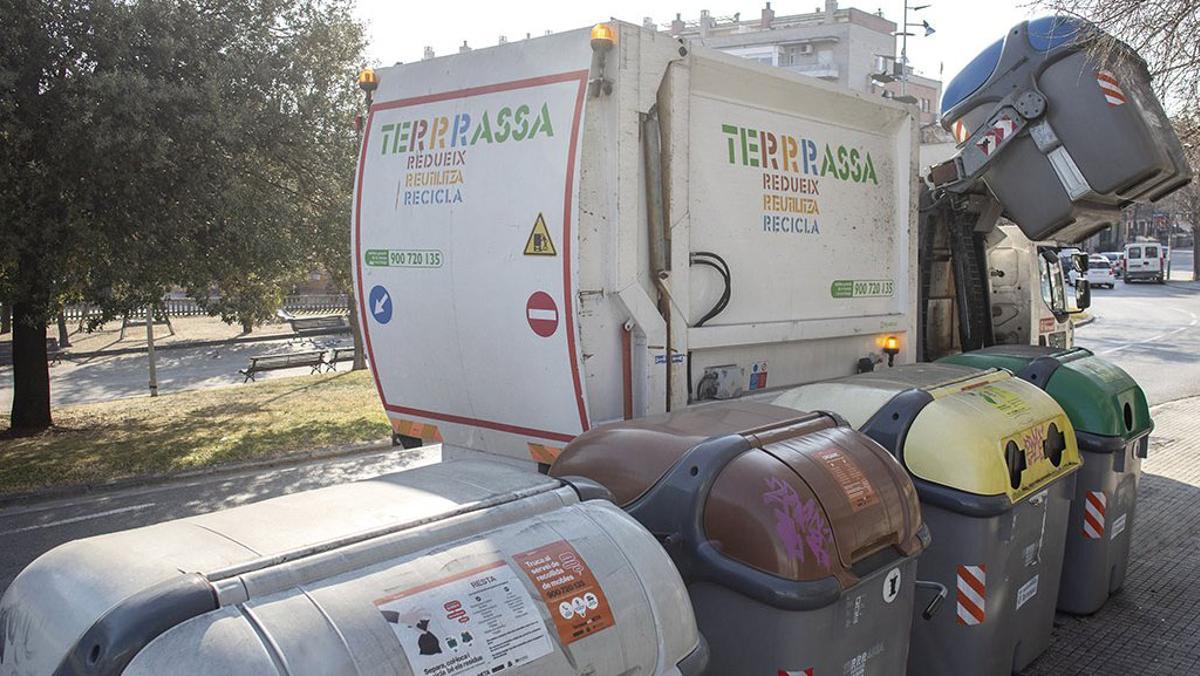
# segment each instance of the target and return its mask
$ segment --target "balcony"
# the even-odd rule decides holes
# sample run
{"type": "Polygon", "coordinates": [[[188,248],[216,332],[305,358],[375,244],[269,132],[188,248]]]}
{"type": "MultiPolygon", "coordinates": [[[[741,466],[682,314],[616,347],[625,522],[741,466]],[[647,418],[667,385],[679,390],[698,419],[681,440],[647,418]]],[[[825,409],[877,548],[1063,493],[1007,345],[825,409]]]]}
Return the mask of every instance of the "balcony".
{"type": "Polygon", "coordinates": [[[812,77],[833,81],[838,81],[839,77],[839,70],[837,64],[807,64],[803,65],[785,66],[783,67],[792,72],[812,77]]]}

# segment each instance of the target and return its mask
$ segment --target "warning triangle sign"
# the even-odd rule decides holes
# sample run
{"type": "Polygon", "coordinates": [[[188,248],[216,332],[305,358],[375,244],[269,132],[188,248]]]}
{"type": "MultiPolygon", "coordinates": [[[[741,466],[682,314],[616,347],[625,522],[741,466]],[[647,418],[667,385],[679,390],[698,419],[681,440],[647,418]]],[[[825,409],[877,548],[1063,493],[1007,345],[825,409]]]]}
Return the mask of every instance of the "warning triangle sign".
{"type": "Polygon", "coordinates": [[[539,213],[535,222],[524,249],[524,255],[533,256],[556,256],[557,252],[551,239],[549,231],[542,214],[539,213]]]}

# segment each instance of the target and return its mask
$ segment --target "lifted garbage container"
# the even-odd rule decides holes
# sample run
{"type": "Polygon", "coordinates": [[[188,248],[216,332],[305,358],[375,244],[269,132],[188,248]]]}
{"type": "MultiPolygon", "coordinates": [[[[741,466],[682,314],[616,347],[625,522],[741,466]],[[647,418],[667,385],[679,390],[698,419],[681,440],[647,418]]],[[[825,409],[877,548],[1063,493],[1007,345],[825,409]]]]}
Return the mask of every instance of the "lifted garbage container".
{"type": "Polygon", "coordinates": [[[774,402],[791,408],[835,410],[894,454],[911,474],[933,542],[920,559],[918,575],[956,589],[954,611],[914,624],[908,667],[910,675],[998,675],[1018,671],[1034,660],[1049,645],[1060,579],[1073,480],[1080,461],[1070,421],[1053,399],[1042,391],[1002,370],[981,371],[955,365],[919,364],[813,384],[787,391],[774,402]]]}
{"type": "Polygon", "coordinates": [[[1084,465],[1078,476],[1067,535],[1064,575],[1059,594],[1058,609],[1075,614],[1090,614],[1100,609],[1110,595],[1123,586],[1127,568],[1142,461],[1146,456],[1152,425],[1144,392],[1125,371],[1083,348],[1063,349],[1022,345],[1003,345],[949,357],[941,361],[982,368],[1003,367],[1043,389],[1057,401],[1073,423],[1084,465]]]}
{"type": "Polygon", "coordinates": [[[1050,16],[1020,23],[975,58],[946,85],[941,105],[941,124],[960,141],[957,174],[982,178],[1010,217],[1031,240],[1080,241],[1092,233],[1120,219],[1120,210],[1132,201],[1156,201],[1191,181],[1191,174],[1180,141],[1154,93],[1146,64],[1132,49],[1087,22],[1075,18],[1050,16]]]}
{"type": "Polygon", "coordinates": [[[682,581],[657,542],[632,519],[605,499],[586,499],[604,492],[586,481],[557,480],[494,462],[443,463],[62,545],[40,557],[19,574],[0,601],[0,675],[69,674],[146,676],[202,674],[362,674],[472,676],[482,673],[611,675],[637,673],[672,675],[702,673],[705,653],[682,581]]]}
{"type": "Polygon", "coordinates": [[[551,469],[551,475],[580,475],[608,487],[617,502],[661,540],[686,581],[698,623],[710,646],[710,674],[904,674],[915,595],[916,559],[928,541],[911,481],[895,460],[877,444],[828,414],[804,413],[760,403],[740,401],[684,409],[674,413],[602,426],[571,441],[551,469]]]}

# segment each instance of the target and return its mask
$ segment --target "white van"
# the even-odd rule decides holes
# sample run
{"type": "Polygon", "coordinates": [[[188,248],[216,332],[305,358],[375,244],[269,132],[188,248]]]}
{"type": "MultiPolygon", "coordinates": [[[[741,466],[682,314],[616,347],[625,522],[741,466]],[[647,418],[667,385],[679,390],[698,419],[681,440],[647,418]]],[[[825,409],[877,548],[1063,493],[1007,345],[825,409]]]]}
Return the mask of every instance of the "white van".
{"type": "Polygon", "coordinates": [[[1134,281],[1151,280],[1161,284],[1165,282],[1165,248],[1156,242],[1138,242],[1125,245],[1125,279],[1126,283],[1134,281]]]}

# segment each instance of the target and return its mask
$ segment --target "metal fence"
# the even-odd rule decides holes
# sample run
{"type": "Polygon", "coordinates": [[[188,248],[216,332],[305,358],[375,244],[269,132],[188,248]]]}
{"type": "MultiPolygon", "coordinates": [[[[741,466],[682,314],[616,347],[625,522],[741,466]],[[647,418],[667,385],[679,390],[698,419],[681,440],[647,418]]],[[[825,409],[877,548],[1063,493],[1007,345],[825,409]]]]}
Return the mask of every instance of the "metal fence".
{"type": "MultiPolygon", "coordinates": [[[[349,297],[344,294],[310,294],[308,295],[290,295],[285,297],[282,309],[287,312],[295,314],[320,313],[345,313],[348,309],[349,297]]],[[[178,317],[195,316],[204,316],[208,314],[193,298],[164,298],[159,303],[156,314],[160,316],[178,317]]],[[[98,317],[101,313],[98,308],[84,304],[66,305],[64,310],[65,318],[69,321],[80,321],[93,317],[98,317]]],[[[141,319],[145,317],[145,309],[141,308],[125,315],[130,319],[141,319]]]]}

